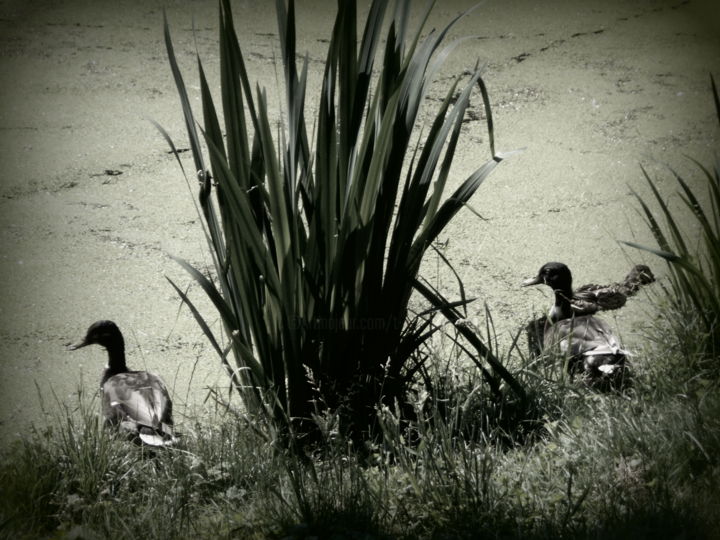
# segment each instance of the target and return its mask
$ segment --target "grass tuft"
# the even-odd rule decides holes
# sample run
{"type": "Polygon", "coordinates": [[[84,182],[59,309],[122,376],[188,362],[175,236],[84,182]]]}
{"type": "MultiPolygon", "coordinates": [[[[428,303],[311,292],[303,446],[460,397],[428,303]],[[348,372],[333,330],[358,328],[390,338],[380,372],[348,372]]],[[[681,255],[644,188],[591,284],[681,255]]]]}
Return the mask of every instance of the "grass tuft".
{"type": "MultiPolygon", "coordinates": [[[[647,224],[658,244],[658,248],[646,247],[630,242],[625,242],[630,246],[646,250],[662,258],[667,262],[669,270],[669,285],[665,296],[668,306],[670,327],[683,349],[690,351],[695,350],[706,366],[718,371],[720,366],[717,360],[720,356],[720,161],[713,167],[707,167],[692,158],[705,190],[690,187],[692,183],[670,168],[671,173],[679,188],[679,196],[686,210],[685,216],[672,211],[644,168],[643,173],[652,191],[655,205],[660,209],[652,211],[651,203],[636,195],[647,224]],[[689,228],[681,225],[689,220],[694,225],[692,233],[688,233],[689,228]],[[700,241],[696,242],[694,228],[700,231],[700,241]],[[690,342],[686,336],[693,336],[690,342]]],[[[711,84],[717,114],[720,122],[720,97],[712,75],[711,84]]]]}
{"type": "MultiPolygon", "coordinates": [[[[214,347],[249,412],[273,424],[279,442],[293,446],[320,437],[314,418],[328,414],[337,416],[339,432],[354,439],[358,448],[377,435],[376,408],[406,402],[417,372],[420,346],[434,333],[431,317],[412,318],[407,307],[414,290],[455,324],[468,300],[452,302],[418,280],[421,261],[428,248],[508,153],[496,152],[488,94],[479,65],[452,80],[440,105],[421,130],[420,112],[430,83],[459,42],[445,43],[462,13],[438,30],[423,29],[433,4],[424,9],[417,28],[410,28],[410,1],[399,0],[392,12],[385,1],[372,1],[364,26],[360,29],[355,1],[340,2],[326,57],[317,113],[309,132],[305,106],[308,58],[297,58],[294,2],[276,1],[285,95],[279,120],[274,117],[266,90],[251,84],[228,0],[220,1],[221,119],[198,57],[203,122],[197,122],[174,53],[169,27],[164,25],[169,62],[178,89],[200,187],[198,200],[215,269],[210,277],[184,261],[178,261],[207,294],[222,319],[225,338],[216,334],[179,285],[172,284],[214,347]],[[476,88],[482,98],[487,124],[490,155],[486,163],[470,174],[452,194],[444,193],[465,116],[476,88]]],[[[475,351],[472,355],[496,399],[503,399],[502,384],[518,399],[524,399],[524,391],[476,332],[466,327],[461,332],[475,351]]]]}

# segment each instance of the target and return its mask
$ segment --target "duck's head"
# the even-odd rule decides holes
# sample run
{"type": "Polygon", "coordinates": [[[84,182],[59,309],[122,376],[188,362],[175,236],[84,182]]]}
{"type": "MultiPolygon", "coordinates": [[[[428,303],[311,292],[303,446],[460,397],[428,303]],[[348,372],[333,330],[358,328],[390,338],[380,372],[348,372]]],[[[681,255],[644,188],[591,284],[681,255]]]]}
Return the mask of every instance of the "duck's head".
{"type": "Polygon", "coordinates": [[[570,270],[565,264],[557,262],[548,262],[542,266],[535,277],[523,281],[522,286],[528,286],[542,284],[548,285],[555,291],[567,292],[572,290],[572,276],[570,270]]]}
{"type": "Polygon", "coordinates": [[[643,285],[651,283],[655,281],[654,275],[650,268],[645,265],[639,264],[634,266],[626,277],[625,282],[629,284],[635,283],[639,285],[643,285]]]}
{"type": "Polygon", "coordinates": [[[121,332],[114,322],[107,320],[102,320],[94,323],[89,327],[83,340],[76,344],[68,346],[71,351],[88,345],[97,344],[102,346],[109,350],[116,349],[124,349],[124,341],[121,332]]]}

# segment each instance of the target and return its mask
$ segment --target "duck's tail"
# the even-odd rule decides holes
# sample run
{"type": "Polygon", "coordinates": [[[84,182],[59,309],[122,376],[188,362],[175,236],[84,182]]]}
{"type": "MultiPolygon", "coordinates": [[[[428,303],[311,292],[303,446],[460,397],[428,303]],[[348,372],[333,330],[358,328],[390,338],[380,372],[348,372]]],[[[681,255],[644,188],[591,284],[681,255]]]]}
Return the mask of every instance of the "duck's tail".
{"type": "Polygon", "coordinates": [[[626,355],[622,353],[607,353],[605,354],[584,355],[583,360],[583,371],[592,378],[603,378],[614,377],[621,373],[625,366],[626,355]]]}
{"type": "Polygon", "coordinates": [[[591,387],[602,390],[620,389],[626,387],[630,384],[630,376],[625,359],[624,354],[608,354],[606,355],[600,355],[584,356],[581,369],[585,380],[591,387]]]}
{"type": "Polygon", "coordinates": [[[608,343],[606,344],[599,345],[590,350],[583,352],[583,356],[588,357],[600,356],[605,357],[616,357],[618,358],[632,355],[631,353],[613,340],[608,339],[608,343]]]}
{"type": "Polygon", "coordinates": [[[139,435],[141,442],[149,446],[162,447],[174,446],[180,440],[174,435],[156,432],[144,433],[141,431],[139,435]]]}
{"type": "Polygon", "coordinates": [[[160,447],[165,447],[172,446],[178,443],[179,439],[174,430],[173,426],[165,423],[162,423],[156,427],[142,425],[130,420],[121,421],[120,427],[129,433],[131,436],[139,438],[140,442],[149,446],[160,447]]]}
{"type": "Polygon", "coordinates": [[[613,376],[623,368],[623,364],[604,364],[597,367],[597,370],[605,376],[613,376]]]}

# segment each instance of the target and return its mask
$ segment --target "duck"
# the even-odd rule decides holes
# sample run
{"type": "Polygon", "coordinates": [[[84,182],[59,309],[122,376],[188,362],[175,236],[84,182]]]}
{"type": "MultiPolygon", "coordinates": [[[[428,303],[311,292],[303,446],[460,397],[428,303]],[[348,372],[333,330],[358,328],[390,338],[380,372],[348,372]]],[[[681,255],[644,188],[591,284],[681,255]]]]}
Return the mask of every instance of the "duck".
{"type": "Polygon", "coordinates": [[[144,371],[130,371],[126,365],[124,338],[119,328],[113,321],[102,320],[94,323],[89,327],[84,338],[80,342],[67,346],[72,351],[94,344],[102,346],[108,351],[108,363],[101,376],[100,387],[102,395],[101,406],[106,425],[117,427],[127,433],[128,437],[149,446],[160,447],[173,445],[177,442],[172,417],[172,402],[165,383],[158,375],[144,371]]]}
{"type": "Polygon", "coordinates": [[[602,310],[615,310],[624,306],[628,298],[636,294],[642,286],[655,282],[655,278],[649,267],[645,265],[639,264],[634,266],[622,281],[607,285],[589,284],[583,285],[572,292],[571,305],[574,314],[579,315],[593,314],[602,310]]]}
{"type": "Polygon", "coordinates": [[[526,286],[545,284],[553,289],[555,298],[547,317],[530,323],[533,332],[529,332],[529,337],[537,341],[536,345],[539,350],[558,350],[569,358],[569,370],[573,373],[582,373],[591,384],[599,384],[622,379],[628,352],[622,345],[619,339],[606,322],[593,314],[577,314],[572,305],[572,275],[567,265],[557,262],[548,262],[542,266],[535,277],[525,280],[521,285],[526,286]]]}
{"type": "MultiPolygon", "coordinates": [[[[598,312],[619,309],[626,304],[627,299],[635,295],[642,286],[655,282],[654,275],[649,267],[641,263],[632,267],[630,271],[622,281],[612,283],[608,285],[601,285],[592,283],[581,286],[574,290],[570,296],[570,307],[573,315],[590,315],[598,312]]],[[[541,354],[542,344],[542,337],[547,317],[543,316],[528,323],[525,329],[528,337],[528,344],[531,354],[535,356],[541,354]]]]}

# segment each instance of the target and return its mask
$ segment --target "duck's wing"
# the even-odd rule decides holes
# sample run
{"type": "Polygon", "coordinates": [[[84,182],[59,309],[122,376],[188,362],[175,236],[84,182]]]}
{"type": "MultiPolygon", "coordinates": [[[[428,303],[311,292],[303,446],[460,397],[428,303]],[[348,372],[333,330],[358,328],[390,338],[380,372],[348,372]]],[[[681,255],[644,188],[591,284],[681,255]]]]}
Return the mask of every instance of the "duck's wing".
{"type": "Polygon", "coordinates": [[[548,328],[545,338],[547,343],[554,344],[563,353],[573,357],[599,355],[621,355],[628,354],[606,322],[594,316],[583,316],[570,319],[562,320],[548,328]]]}
{"type": "Polygon", "coordinates": [[[586,298],[574,295],[571,300],[570,306],[573,314],[576,316],[591,315],[597,312],[600,308],[598,304],[590,298],[586,298]]]}
{"type": "Polygon", "coordinates": [[[619,339],[607,323],[602,318],[594,317],[588,317],[581,324],[578,330],[582,330],[587,349],[582,353],[587,356],[596,355],[623,355],[630,354],[623,347],[619,339]]]}
{"type": "Polygon", "coordinates": [[[112,376],[103,384],[103,412],[107,421],[114,424],[120,424],[124,429],[138,433],[141,439],[148,444],[158,445],[150,435],[157,435],[162,440],[173,437],[172,404],[166,386],[158,376],[147,372],[127,372],[112,376]],[[146,436],[151,438],[146,440],[146,436]]]}

